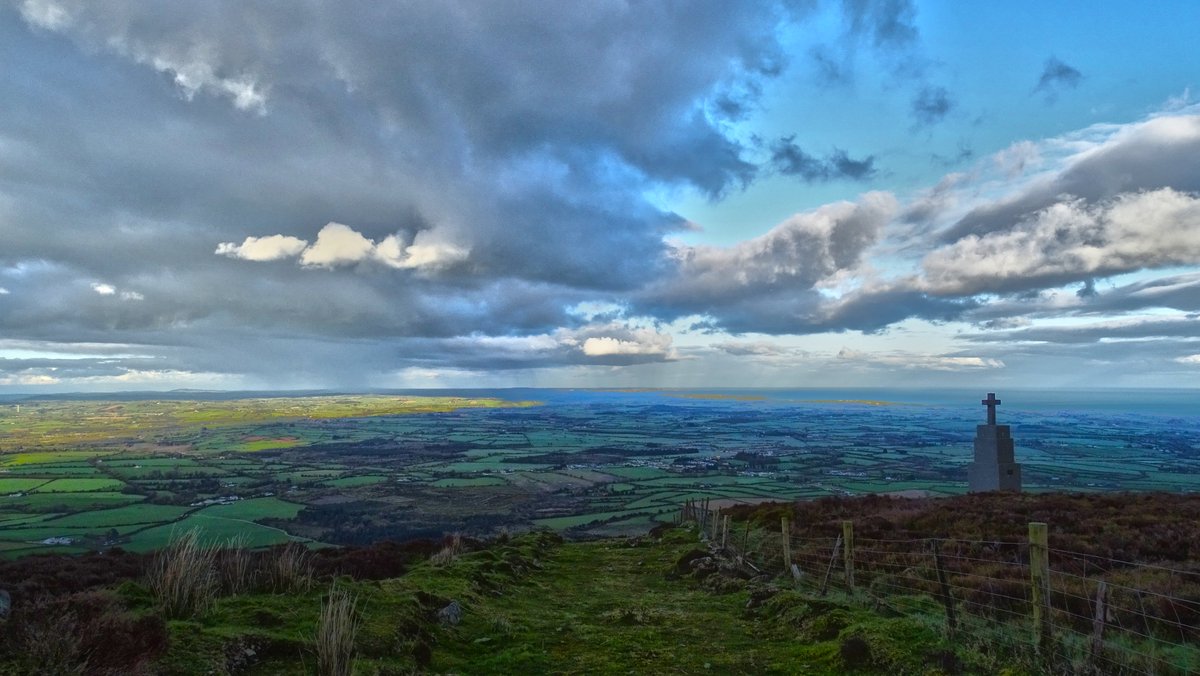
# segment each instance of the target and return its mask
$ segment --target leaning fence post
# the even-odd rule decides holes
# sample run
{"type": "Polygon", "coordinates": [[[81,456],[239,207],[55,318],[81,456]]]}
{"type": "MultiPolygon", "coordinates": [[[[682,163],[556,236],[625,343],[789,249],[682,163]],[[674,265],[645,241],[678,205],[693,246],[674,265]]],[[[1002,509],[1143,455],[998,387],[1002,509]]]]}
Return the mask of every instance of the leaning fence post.
{"type": "Polygon", "coordinates": [[[843,539],[842,535],[838,535],[834,544],[830,560],[818,594],[824,596],[826,593],[830,577],[839,552],[843,539]]]}
{"type": "Polygon", "coordinates": [[[785,515],[781,520],[782,547],[784,571],[786,573],[790,570],[791,560],[792,562],[790,543],[790,536],[789,519],[785,515]]]}
{"type": "Polygon", "coordinates": [[[853,522],[849,520],[844,520],[842,524],[843,533],[842,540],[844,559],[846,585],[848,590],[853,591],[855,586],[854,571],[854,539],[853,522]]]}
{"type": "Polygon", "coordinates": [[[719,532],[722,519],[721,518],[721,511],[719,507],[712,511],[712,520],[711,535],[713,543],[716,543],[719,539],[719,532]]]}
{"type": "Polygon", "coordinates": [[[1028,526],[1029,532],[1029,548],[1032,594],[1032,609],[1035,638],[1038,653],[1044,659],[1048,659],[1050,647],[1050,589],[1047,524],[1039,522],[1030,522],[1028,526]]]}
{"type": "Polygon", "coordinates": [[[931,543],[935,566],[936,575],[946,615],[948,639],[953,643],[956,630],[956,617],[953,598],[948,583],[940,554],[940,542],[935,539],[931,543]]]}
{"type": "Polygon", "coordinates": [[[749,558],[749,542],[751,527],[751,520],[747,518],[745,526],[742,549],[741,550],[741,556],[744,560],[749,558]]]}
{"type": "Polygon", "coordinates": [[[1106,617],[1105,598],[1107,590],[1105,580],[1099,580],[1096,598],[1089,658],[1089,673],[1100,673],[1098,664],[1103,648],[1103,635],[1106,617]]]}

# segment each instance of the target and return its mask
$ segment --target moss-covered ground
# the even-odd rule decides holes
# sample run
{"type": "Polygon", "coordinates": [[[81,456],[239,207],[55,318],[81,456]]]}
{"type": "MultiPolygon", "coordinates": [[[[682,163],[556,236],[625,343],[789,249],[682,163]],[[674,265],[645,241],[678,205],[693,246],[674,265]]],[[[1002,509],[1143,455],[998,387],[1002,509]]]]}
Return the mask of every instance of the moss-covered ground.
{"type": "Polygon", "coordinates": [[[163,613],[141,578],[133,577],[116,586],[65,596],[43,609],[14,607],[13,633],[0,641],[0,673],[67,673],[82,666],[86,673],[140,673],[188,676],[206,674],[316,674],[315,636],[323,599],[334,588],[354,595],[360,624],[355,640],[355,674],[890,674],[1001,673],[1000,665],[951,654],[935,624],[911,617],[889,617],[845,599],[815,597],[784,588],[779,581],[739,573],[732,561],[711,555],[691,529],[660,527],[653,535],[569,543],[546,531],[484,544],[469,544],[414,561],[402,575],[377,579],[336,574],[317,576],[312,585],[280,592],[261,584],[270,567],[263,567],[249,592],[220,594],[203,609],[172,618],[163,613]],[[65,628],[72,628],[72,642],[61,642],[65,628]]]}
{"type": "Polygon", "coordinates": [[[753,674],[940,673],[941,639],[926,626],[912,620],[884,618],[869,611],[784,592],[755,609],[747,609],[752,593],[761,597],[763,589],[750,584],[719,590],[688,575],[671,574],[680,559],[697,548],[694,532],[675,529],[660,540],[642,538],[570,543],[552,549],[537,574],[526,577],[502,594],[480,596],[468,610],[461,625],[443,632],[433,651],[432,671],[443,673],[682,674],[753,674]],[[843,646],[855,636],[866,646],[844,658],[843,646]]]}

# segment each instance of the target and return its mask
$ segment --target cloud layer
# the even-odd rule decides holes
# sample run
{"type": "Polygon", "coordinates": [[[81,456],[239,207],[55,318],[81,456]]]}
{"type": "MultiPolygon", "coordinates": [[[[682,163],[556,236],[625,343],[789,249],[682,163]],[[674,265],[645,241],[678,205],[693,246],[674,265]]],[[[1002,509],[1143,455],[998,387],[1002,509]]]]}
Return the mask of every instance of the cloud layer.
{"type": "MultiPolygon", "coordinates": [[[[248,2],[225,0],[152,7],[128,0],[15,0],[0,6],[0,62],[19,65],[0,76],[0,212],[0,335],[23,346],[0,348],[0,385],[105,386],[165,383],[363,386],[407,370],[625,372],[741,360],[835,369],[1010,373],[1036,361],[1029,348],[1152,338],[1158,368],[1192,368],[1196,336],[1181,330],[1200,308],[1200,112],[1183,97],[1149,117],[1021,141],[967,165],[968,151],[941,181],[897,180],[893,191],[879,189],[949,123],[985,117],[954,85],[956,70],[927,54],[918,3],[901,0],[585,3],[526,0],[502,3],[248,2]],[[864,134],[860,142],[811,142],[803,116],[753,126],[787,83],[819,76],[800,111],[819,106],[828,91],[853,98],[869,118],[872,100],[855,73],[876,65],[890,84],[907,147],[864,134]],[[764,182],[788,208],[747,212],[734,237],[722,239],[675,211],[679,204],[732,201],[764,182]],[[974,351],[886,347],[875,338],[948,323],[974,351]],[[810,49],[788,54],[798,35],[820,30],[810,49]],[[1072,342],[1067,323],[1086,320],[1089,339],[1072,342]]],[[[1099,76],[1069,55],[1088,74],[1052,56],[1039,74],[1021,69],[1019,97],[1081,95],[1099,76]]]]}

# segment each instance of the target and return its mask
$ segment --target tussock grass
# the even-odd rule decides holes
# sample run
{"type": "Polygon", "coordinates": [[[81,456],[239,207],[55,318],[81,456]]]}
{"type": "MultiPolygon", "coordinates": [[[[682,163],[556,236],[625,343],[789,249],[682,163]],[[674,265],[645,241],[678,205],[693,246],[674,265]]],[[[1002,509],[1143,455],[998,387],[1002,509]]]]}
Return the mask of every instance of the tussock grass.
{"type": "Polygon", "coordinates": [[[247,538],[243,533],[229,539],[217,557],[221,587],[225,593],[234,595],[244,593],[251,589],[257,576],[257,570],[253,569],[251,554],[247,546],[247,538]]]}
{"type": "Polygon", "coordinates": [[[156,554],[148,570],[148,586],[164,615],[174,618],[186,617],[201,613],[210,606],[218,591],[220,583],[215,564],[217,549],[201,544],[198,530],[193,529],[172,540],[168,547],[156,554]]]}
{"type": "Polygon", "coordinates": [[[266,570],[271,590],[277,593],[306,593],[312,589],[314,577],[311,554],[304,546],[296,543],[289,543],[283,547],[276,549],[267,563],[266,570]]]}
{"type": "Polygon", "coordinates": [[[317,672],[322,676],[348,676],[352,673],[355,659],[355,638],[361,621],[357,611],[357,597],[346,591],[332,588],[323,601],[318,621],[314,644],[317,672]]]}
{"type": "Polygon", "coordinates": [[[465,550],[461,534],[455,533],[447,538],[443,548],[430,557],[430,563],[436,566],[441,566],[446,565],[458,559],[465,550]]]}

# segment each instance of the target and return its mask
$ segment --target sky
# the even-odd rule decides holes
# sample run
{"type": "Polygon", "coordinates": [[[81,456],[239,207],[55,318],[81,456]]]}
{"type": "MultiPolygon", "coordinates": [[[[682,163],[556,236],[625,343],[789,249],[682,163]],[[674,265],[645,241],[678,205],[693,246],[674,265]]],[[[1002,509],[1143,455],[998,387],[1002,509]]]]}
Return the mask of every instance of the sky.
{"type": "Polygon", "coordinates": [[[1200,385],[1200,79],[1193,46],[1200,15],[1194,2],[925,2],[916,0],[546,1],[212,0],[158,4],[126,0],[0,0],[0,393],[134,390],[473,387],[753,387],[1188,388],[1200,385]]]}

